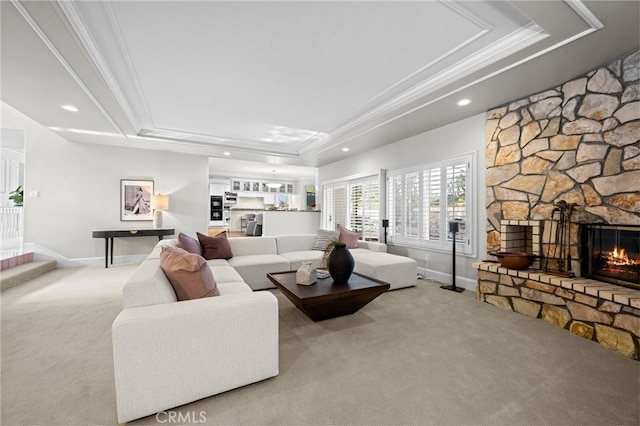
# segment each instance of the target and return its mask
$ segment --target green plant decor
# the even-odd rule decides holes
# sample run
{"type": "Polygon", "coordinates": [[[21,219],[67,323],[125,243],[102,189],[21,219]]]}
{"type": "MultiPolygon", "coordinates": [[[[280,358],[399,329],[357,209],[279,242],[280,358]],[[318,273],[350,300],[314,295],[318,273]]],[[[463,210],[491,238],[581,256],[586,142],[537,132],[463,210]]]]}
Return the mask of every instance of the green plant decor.
{"type": "Polygon", "coordinates": [[[9,193],[9,200],[11,200],[14,202],[15,206],[23,206],[23,202],[24,192],[21,185],[13,191],[9,193]]]}

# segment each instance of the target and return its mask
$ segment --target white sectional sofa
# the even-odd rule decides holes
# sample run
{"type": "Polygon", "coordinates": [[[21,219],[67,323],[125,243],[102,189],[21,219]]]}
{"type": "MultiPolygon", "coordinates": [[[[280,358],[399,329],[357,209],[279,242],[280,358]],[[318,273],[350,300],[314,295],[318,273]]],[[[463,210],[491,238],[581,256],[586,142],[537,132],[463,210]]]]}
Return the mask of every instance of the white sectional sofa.
{"type": "Polygon", "coordinates": [[[165,240],[160,242],[132,275],[123,288],[123,309],[112,325],[113,356],[118,422],[123,423],[275,376],[279,373],[278,352],[278,305],[276,297],[271,292],[254,292],[225,260],[209,260],[221,296],[178,302],[172,286],[160,267],[160,253],[162,244],[175,245],[177,240],[165,240]]]}
{"type": "MultiPolygon", "coordinates": [[[[278,302],[271,292],[254,290],[274,288],[265,274],[297,269],[304,261],[312,261],[316,267],[320,266],[324,252],[312,249],[316,239],[315,234],[228,238],[233,255],[231,259],[213,259],[208,261],[221,296],[178,302],[172,286],[159,265],[162,245],[177,246],[177,240],[162,240],[128,280],[123,289],[123,310],[116,318],[112,326],[112,334],[118,421],[123,423],[278,375],[278,302]]],[[[386,244],[358,241],[358,248],[350,249],[355,261],[355,271],[391,283],[391,290],[415,285],[417,273],[416,260],[386,253],[386,244]]]]}
{"type": "MultiPolygon", "coordinates": [[[[316,268],[321,266],[323,251],[313,249],[316,238],[316,234],[299,234],[297,235],[265,236],[258,238],[246,238],[240,237],[228,239],[234,256],[226,262],[236,270],[250,287],[255,290],[274,288],[273,284],[266,276],[266,272],[279,272],[298,269],[304,261],[311,261],[316,268]]],[[[349,249],[355,261],[355,272],[390,283],[391,290],[415,285],[417,274],[417,264],[415,260],[405,257],[386,253],[387,247],[384,243],[358,241],[357,248],[349,249]]]]}

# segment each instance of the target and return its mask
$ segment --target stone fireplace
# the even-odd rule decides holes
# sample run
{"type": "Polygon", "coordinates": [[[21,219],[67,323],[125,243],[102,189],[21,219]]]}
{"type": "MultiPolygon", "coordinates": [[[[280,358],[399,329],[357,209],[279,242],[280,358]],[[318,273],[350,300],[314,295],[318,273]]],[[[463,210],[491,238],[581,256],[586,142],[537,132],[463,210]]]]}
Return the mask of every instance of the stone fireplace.
{"type": "Polygon", "coordinates": [[[600,276],[583,276],[584,245],[581,241],[584,225],[595,224],[639,227],[640,220],[640,52],[636,51],[564,84],[493,109],[486,113],[487,217],[487,251],[525,251],[540,255],[546,265],[556,259],[554,210],[559,202],[575,206],[564,235],[566,246],[562,252],[570,273],[563,275],[550,273],[540,262],[523,271],[510,270],[492,262],[479,262],[473,265],[478,269],[477,297],[482,301],[529,316],[542,319],[637,360],[640,353],[640,289],[605,280],[600,276]]]}

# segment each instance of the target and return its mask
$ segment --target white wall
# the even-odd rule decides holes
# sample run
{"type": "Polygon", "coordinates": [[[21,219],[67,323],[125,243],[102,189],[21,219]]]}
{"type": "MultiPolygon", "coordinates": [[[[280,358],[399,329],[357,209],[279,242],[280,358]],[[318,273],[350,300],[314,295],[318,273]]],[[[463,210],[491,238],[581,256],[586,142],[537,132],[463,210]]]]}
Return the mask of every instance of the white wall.
{"type": "MultiPolygon", "coordinates": [[[[486,251],[486,214],[485,201],[486,197],[485,184],[486,169],[485,160],[485,114],[483,113],[419,135],[382,147],[352,158],[319,168],[319,180],[320,184],[349,176],[365,174],[377,174],[382,169],[392,169],[412,165],[474,152],[476,156],[475,181],[475,209],[474,226],[477,245],[476,252],[483,258],[486,251]]],[[[389,252],[405,255],[415,259],[420,267],[426,267],[443,282],[451,277],[451,254],[405,247],[389,246],[389,252]],[[428,266],[425,257],[426,253],[429,257],[428,266]]],[[[470,265],[479,258],[457,255],[456,276],[466,278],[468,286],[477,279],[477,271],[470,265]]],[[[464,286],[457,282],[458,286],[464,286]]]]}
{"type": "MultiPolygon", "coordinates": [[[[98,229],[152,227],[152,221],[120,222],[120,179],[137,179],[154,180],[155,192],[169,195],[170,203],[169,210],[164,212],[164,226],[175,228],[176,233],[183,232],[194,235],[196,231],[207,232],[209,195],[208,158],[201,156],[69,142],[2,102],[2,127],[26,130],[25,203],[25,226],[24,243],[47,249],[70,259],[89,259],[102,262],[104,254],[104,239],[92,239],[91,230],[98,229]],[[28,198],[29,191],[39,191],[39,198],[28,198]]],[[[135,258],[150,252],[156,241],[154,237],[116,239],[114,255],[135,258]]]]}

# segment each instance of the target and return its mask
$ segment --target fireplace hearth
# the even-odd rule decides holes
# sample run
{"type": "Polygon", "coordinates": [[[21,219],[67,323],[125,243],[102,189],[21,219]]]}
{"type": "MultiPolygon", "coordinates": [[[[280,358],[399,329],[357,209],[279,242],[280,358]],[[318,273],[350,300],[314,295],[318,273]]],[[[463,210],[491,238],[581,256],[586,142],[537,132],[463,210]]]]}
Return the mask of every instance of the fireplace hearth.
{"type": "Polygon", "coordinates": [[[592,224],[581,225],[581,272],[582,276],[604,281],[631,288],[640,289],[640,226],[592,224]]]}

